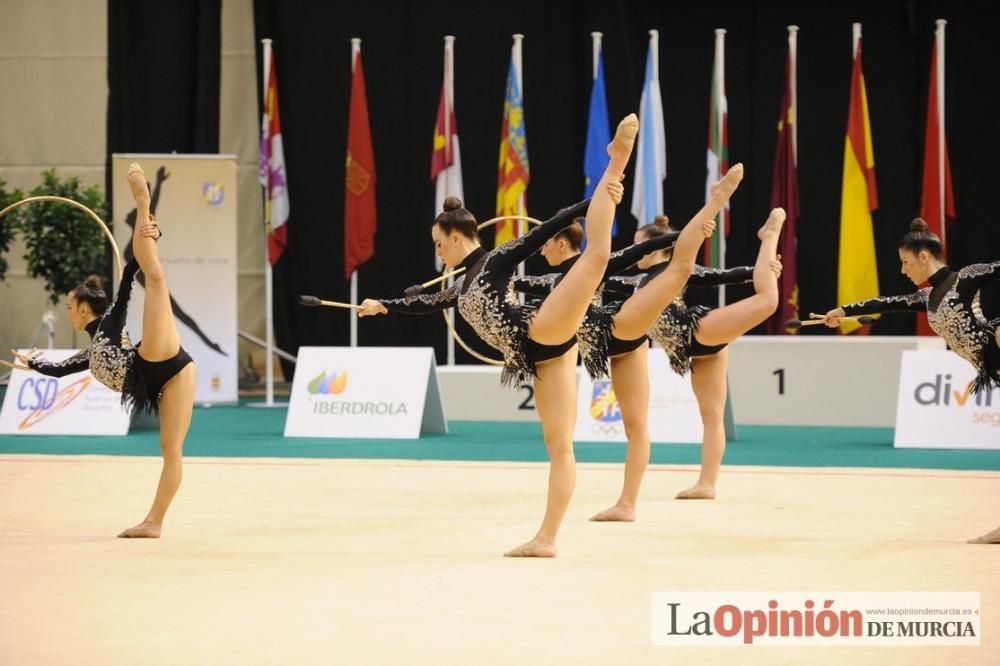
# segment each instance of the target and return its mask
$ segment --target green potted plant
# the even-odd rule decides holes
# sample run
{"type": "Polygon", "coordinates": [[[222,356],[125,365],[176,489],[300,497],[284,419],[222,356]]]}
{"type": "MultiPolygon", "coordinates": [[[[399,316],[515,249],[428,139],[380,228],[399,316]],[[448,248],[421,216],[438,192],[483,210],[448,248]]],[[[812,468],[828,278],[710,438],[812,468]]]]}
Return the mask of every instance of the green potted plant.
{"type": "MultiPolygon", "coordinates": [[[[104,237],[100,228],[85,212],[67,204],[46,201],[29,204],[18,209],[16,225],[25,239],[27,269],[29,276],[45,279],[45,288],[51,303],[56,304],[58,299],[93,273],[105,273],[105,254],[104,237]]],[[[72,199],[90,208],[103,220],[106,216],[106,203],[102,192],[95,185],[83,190],[77,176],[61,180],[51,168],[43,173],[43,182],[30,192],[30,196],[55,195],[72,199]]]]}
{"type": "MultiPolygon", "coordinates": [[[[17,226],[17,211],[15,210],[0,218],[0,283],[4,280],[8,267],[8,263],[3,255],[8,251],[17,226]]],[[[4,180],[0,178],[0,210],[21,199],[23,194],[17,189],[9,193],[6,189],[6,184],[4,180]]]]}

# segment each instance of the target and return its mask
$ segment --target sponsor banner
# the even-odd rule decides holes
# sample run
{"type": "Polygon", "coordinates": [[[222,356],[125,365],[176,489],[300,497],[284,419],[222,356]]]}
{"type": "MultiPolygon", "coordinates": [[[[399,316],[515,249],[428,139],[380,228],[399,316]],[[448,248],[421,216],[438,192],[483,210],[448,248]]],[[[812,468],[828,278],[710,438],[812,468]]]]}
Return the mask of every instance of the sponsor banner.
{"type": "Polygon", "coordinates": [[[363,438],[416,438],[425,433],[446,433],[447,429],[437,379],[434,351],[430,348],[340,347],[300,347],[284,433],[286,437],[363,438]]]}
{"type": "MultiPolygon", "coordinates": [[[[164,155],[114,154],[112,159],[113,206],[115,238],[126,257],[131,255],[131,241],[135,218],[135,207],[125,180],[129,164],[134,161],[142,165],[152,192],[152,211],[164,234],[157,246],[170,290],[175,321],[183,346],[198,366],[195,401],[199,403],[228,403],[238,401],[237,280],[237,202],[235,157],[231,155],[164,155]]],[[[132,342],[141,341],[145,275],[139,272],[129,305],[128,328],[132,342]]]]}
{"type": "MultiPolygon", "coordinates": [[[[648,356],[650,391],[648,421],[651,442],[662,443],[701,443],[703,428],[696,399],[690,385],[690,376],[678,376],[666,364],[662,354],[650,349],[648,356]]],[[[620,408],[610,380],[592,380],[582,368],[579,372],[578,396],[578,412],[574,440],[582,442],[627,442],[620,408]]]]}
{"type": "MultiPolygon", "coordinates": [[[[0,414],[0,434],[23,435],[127,435],[131,416],[121,405],[121,394],[112,391],[99,382],[87,371],[76,373],[59,378],[51,377],[32,371],[12,370],[0,414]]],[[[56,362],[64,360],[76,354],[80,350],[48,349],[41,354],[44,360],[56,362]]],[[[18,350],[24,355],[32,350],[18,350]]]]}
{"type": "Polygon", "coordinates": [[[1000,387],[973,395],[971,385],[976,373],[969,363],[951,351],[904,351],[900,375],[894,443],[895,447],[967,449],[1000,449],[1000,387]]]}
{"type": "Polygon", "coordinates": [[[751,591],[681,591],[652,593],[651,614],[652,642],[657,645],[676,646],[847,646],[855,645],[904,646],[980,646],[981,625],[980,593],[963,591],[863,591],[811,592],[793,591],[773,592],[751,591]]]}

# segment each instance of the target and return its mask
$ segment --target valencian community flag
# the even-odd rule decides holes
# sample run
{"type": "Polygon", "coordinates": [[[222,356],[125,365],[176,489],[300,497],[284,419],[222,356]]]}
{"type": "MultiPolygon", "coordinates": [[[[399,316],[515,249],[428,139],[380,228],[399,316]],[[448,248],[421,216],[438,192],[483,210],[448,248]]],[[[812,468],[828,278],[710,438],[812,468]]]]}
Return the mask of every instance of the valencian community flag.
{"type": "MultiPolygon", "coordinates": [[[[499,151],[496,216],[526,215],[525,194],[530,178],[521,85],[521,69],[514,50],[519,45],[515,44],[512,50],[507,79],[499,151]]],[[[495,241],[497,246],[516,237],[519,225],[514,219],[497,223],[495,241]]]]}

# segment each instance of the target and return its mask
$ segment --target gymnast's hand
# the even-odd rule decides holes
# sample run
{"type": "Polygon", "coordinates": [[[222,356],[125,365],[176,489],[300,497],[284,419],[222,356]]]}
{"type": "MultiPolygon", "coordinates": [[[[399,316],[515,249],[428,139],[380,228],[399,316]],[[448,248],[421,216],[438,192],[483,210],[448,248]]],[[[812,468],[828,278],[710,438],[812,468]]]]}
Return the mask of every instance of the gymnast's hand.
{"type": "Polygon", "coordinates": [[[624,191],[624,187],[621,182],[609,181],[608,186],[608,190],[609,194],[616,205],[620,204],[623,198],[624,191]]]}
{"type": "Polygon", "coordinates": [[[378,315],[387,313],[387,309],[380,301],[372,299],[364,299],[360,305],[362,309],[358,310],[358,317],[378,315]]]}
{"type": "Polygon", "coordinates": [[[782,272],[783,266],[781,262],[781,255],[777,254],[775,259],[769,261],[770,267],[776,278],[780,278],[782,272]]]}
{"type": "Polygon", "coordinates": [[[42,351],[33,348],[28,354],[24,355],[20,354],[12,348],[11,351],[15,358],[25,366],[28,366],[30,360],[43,360],[42,351]]]}
{"type": "Polygon", "coordinates": [[[158,226],[155,222],[151,222],[138,226],[137,232],[140,237],[151,238],[155,240],[158,239],[161,233],[158,226]]]}
{"type": "Polygon", "coordinates": [[[716,226],[715,220],[710,218],[702,222],[702,230],[705,238],[711,238],[715,230],[716,226]]]}
{"type": "Polygon", "coordinates": [[[833,328],[839,327],[841,324],[841,319],[847,315],[843,309],[839,307],[826,312],[824,319],[827,326],[833,328]]]}

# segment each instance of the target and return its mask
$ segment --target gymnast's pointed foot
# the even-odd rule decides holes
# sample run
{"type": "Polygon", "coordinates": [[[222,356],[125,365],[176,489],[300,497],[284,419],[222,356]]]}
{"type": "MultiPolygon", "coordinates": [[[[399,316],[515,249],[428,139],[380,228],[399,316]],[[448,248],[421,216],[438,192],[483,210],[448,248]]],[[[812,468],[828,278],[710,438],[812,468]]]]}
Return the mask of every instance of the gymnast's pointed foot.
{"type": "Polygon", "coordinates": [[[536,538],[522,545],[516,547],[504,553],[504,557],[524,557],[551,558],[555,557],[557,553],[555,543],[545,541],[541,540],[536,538]]]}
{"type": "Polygon", "coordinates": [[[119,534],[117,538],[159,538],[161,535],[161,526],[153,524],[147,521],[143,522],[135,526],[128,528],[119,534]]]}
{"type": "Polygon", "coordinates": [[[150,199],[149,187],[142,168],[136,161],[130,164],[129,171],[127,175],[127,181],[130,187],[131,193],[137,203],[148,203],[150,199]]]}
{"type": "Polygon", "coordinates": [[[714,486],[700,483],[678,493],[674,499],[696,499],[713,500],[716,496],[716,492],[714,486]]]}
{"type": "Polygon", "coordinates": [[[625,117],[619,124],[616,131],[615,136],[607,148],[609,156],[614,160],[619,160],[627,163],[632,152],[634,144],[639,128],[639,122],[636,115],[633,113],[625,117]]]}
{"type": "Polygon", "coordinates": [[[732,166],[722,178],[711,186],[711,196],[724,202],[732,196],[742,180],[744,175],[744,167],[741,162],[732,166]]]}
{"type": "Polygon", "coordinates": [[[776,238],[780,233],[786,218],[786,213],[784,209],[780,208],[773,208],[769,216],[758,232],[759,239],[763,241],[768,234],[773,234],[776,238]]]}
{"type": "Polygon", "coordinates": [[[635,508],[618,504],[615,505],[596,514],[590,518],[591,521],[600,522],[634,522],[636,518],[635,508]]]}
{"type": "Polygon", "coordinates": [[[1000,527],[999,527],[981,536],[970,539],[966,542],[972,544],[1000,544],[1000,527]]]}

